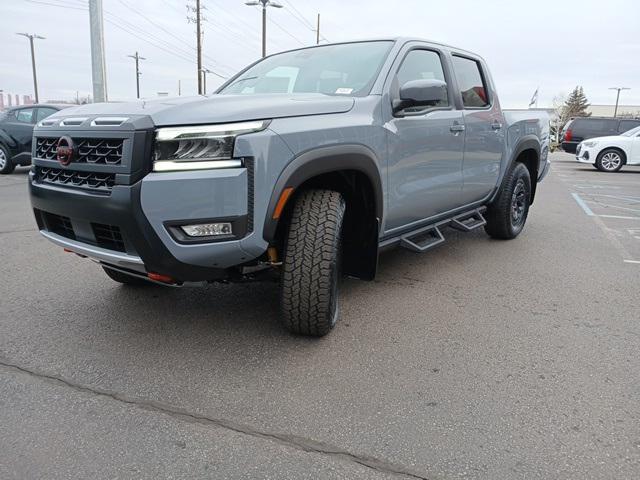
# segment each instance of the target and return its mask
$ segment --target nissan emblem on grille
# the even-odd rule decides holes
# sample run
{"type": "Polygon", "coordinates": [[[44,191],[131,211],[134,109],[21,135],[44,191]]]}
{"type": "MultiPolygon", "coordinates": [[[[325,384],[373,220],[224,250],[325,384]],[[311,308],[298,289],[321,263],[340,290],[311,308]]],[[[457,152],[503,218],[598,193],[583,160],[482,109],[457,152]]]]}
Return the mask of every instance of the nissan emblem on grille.
{"type": "Polygon", "coordinates": [[[59,139],[57,143],[56,156],[57,161],[63,166],[68,166],[72,161],[74,157],[75,152],[75,148],[73,140],[69,136],[64,136],[59,139]]]}

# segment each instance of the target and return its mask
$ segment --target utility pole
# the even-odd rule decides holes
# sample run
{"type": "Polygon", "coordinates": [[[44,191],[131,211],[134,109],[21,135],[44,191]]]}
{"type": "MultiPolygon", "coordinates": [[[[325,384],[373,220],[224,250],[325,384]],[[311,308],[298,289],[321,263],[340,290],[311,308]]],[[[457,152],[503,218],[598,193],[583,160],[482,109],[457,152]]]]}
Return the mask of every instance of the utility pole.
{"type": "Polygon", "coordinates": [[[108,100],[107,89],[106,68],[104,46],[104,38],[103,17],[102,0],[89,0],[89,11],[90,27],[91,47],[92,69],[93,95],[94,102],[105,102],[108,100]]]}
{"type": "Polygon", "coordinates": [[[181,81],[179,78],[178,83],[178,96],[181,96],[181,81]]]}
{"type": "Polygon", "coordinates": [[[134,55],[128,55],[128,57],[133,58],[135,61],[136,75],[136,85],[137,97],[139,100],[140,96],[140,90],[139,79],[141,74],[139,70],[139,61],[142,60],[146,60],[146,58],[144,57],[139,56],[138,52],[136,51],[134,55]]]}
{"type": "Polygon", "coordinates": [[[318,13],[317,15],[317,19],[316,38],[316,44],[319,44],[320,42],[320,13],[318,13]]]}
{"type": "Polygon", "coordinates": [[[619,102],[620,92],[623,90],[630,90],[630,88],[628,87],[612,87],[608,88],[611,90],[615,90],[617,91],[616,102],[614,112],[614,118],[616,118],[617,114],[618,106],[619,102]]]}
{"type": "Polygon", "coordinates": [[[39,103],[38,87],[37,82],[36,67],[35,62],[34,43],[34,39],[44,39],[46,38],[35,34],[20,33],[16,33],[29,39],[30,43],[31,56],[33,77],[34,86],[35,102],[39,103]]]}
{"type": "Polygon", "coordinates": [[[207,20],[202,14],[201,10],[205,8],[205,7],[201,5],[201,0],[195,0],[195,6],[187,5],[188,10],[195,14],[195,17],[191,16],[187,16],[188,23],[196,23],[196,32],[197,40],[196,44],[197,58],[197,70],[198,90],[198,94],[203,94],[202,69],[202,28],[201,23],[207,20]]]}
{"type": "Polygon", "coordinates": [[[197,59],[198,81],[198,94],[202,94],[202,80],[201,76],[202,62],[202,54],[201,21],[201,11],[200,0],[196,0],[196,23],[197,45],[197,59]]]}
{"type": "Polygon", "coordinates": [[[282,5],[272,0],[251,0],[245,2],[246,5],[251,6],[262,6],[262,58],[266,57],[266,11],[267,7],[282,8],[282,5]]]}

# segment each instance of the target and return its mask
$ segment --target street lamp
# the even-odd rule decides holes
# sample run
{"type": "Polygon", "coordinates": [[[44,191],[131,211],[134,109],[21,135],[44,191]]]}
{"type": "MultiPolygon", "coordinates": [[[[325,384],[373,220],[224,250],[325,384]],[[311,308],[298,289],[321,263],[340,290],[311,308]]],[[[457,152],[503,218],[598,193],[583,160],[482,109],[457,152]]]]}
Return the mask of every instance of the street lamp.
{"type": "Polygon", "coordinates": [[[630,90],[630,88],[628,87],[611,87],[608,89],[613,90],[617,90],[617,94],[615,107],[614,114],[614,119],[617,115],[618,105],[619,101],[620,91],[623,90],[630,90]]]}
{"type": "Polygon", "coordinates": [[[15,33],[18,35],[26,37],[30,40],[30,44],[32,65],[33,76],[34,86],[35,100],[36,104],[39,103],[38,89],[37,82],[36,70],[35,61],[34,46],[33,39],[45,39],[45,37],[34,34],[22,33],[15,33]]]}
{"type": "Polygon", "coordinates": [[[252,0],[244,3],[249,6],[262,6],[262,57],[264,58],[266,55],[266,7],[282,8],[282,5],[272,0],[252,0]]]}

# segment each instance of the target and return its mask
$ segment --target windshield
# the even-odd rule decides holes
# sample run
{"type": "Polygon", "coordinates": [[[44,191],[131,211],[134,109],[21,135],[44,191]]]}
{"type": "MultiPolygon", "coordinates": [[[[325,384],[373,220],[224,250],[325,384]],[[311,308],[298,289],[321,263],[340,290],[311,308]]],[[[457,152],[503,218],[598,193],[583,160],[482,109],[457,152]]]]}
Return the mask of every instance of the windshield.
{"type": "Polygon", "coordinates": [[[368,94],[392,45],[392,41],[375,41],[323,46],[282,53],[266,58],[244,72],[218,93],[225,94],[301,93],[319,93],[331,95],[364,96],[368,94]]]}
{"type": "Polygon", "coordinates": [[[639,133],[640,133],[640,126],[638,126],[621,134],[622,136],[626,136],[629,137],[634,136],[639,133]]]}

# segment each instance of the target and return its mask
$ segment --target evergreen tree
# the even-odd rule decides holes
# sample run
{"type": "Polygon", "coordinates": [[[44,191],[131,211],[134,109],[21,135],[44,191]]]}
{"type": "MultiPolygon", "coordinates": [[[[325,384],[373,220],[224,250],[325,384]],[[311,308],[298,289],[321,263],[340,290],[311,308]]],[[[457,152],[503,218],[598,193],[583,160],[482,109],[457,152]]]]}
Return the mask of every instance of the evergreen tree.
{"type": "Polygon", "coordinates": [[[590,105],[581,86],[576,86],[570,94],[563,107],[562,116],[567,119],[575,117],[580,117],[589,116],[592,114],[587,113],[587,109],[590,105]]]}

